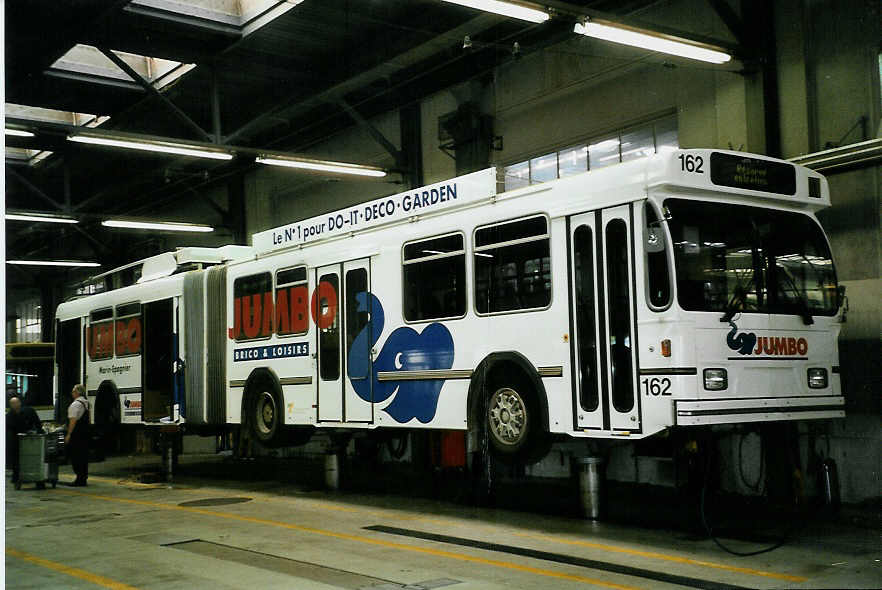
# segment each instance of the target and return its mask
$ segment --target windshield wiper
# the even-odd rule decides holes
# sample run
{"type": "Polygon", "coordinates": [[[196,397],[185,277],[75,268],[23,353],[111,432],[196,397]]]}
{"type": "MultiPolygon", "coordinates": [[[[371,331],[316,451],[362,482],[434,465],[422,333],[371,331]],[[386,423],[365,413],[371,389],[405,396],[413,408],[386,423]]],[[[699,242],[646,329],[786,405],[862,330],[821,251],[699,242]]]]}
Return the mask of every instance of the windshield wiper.
{"type": "Polygon", "coordinates": [[[724,315],[720,318],[720,322],[729,322],[738,311],[737,306],[743,302],[750,288],[753,284],[756,278],[756,274],[754,271],[745,288],[740,283],[735,286],[732,298],[730,300],[727,304],[724,315]]]}
{"type": "Polygon", "coordinates": [[[800,315],[805,325],[810,325],[814,323],[813,317],[810,310],[806,299],[803,294],[799,289],[793,279],[784,267],[776,264],[777,271],[776,276],[782,274],[786,278],[793,290],[795,298],[798,304],[800,311],[800,315]]]}

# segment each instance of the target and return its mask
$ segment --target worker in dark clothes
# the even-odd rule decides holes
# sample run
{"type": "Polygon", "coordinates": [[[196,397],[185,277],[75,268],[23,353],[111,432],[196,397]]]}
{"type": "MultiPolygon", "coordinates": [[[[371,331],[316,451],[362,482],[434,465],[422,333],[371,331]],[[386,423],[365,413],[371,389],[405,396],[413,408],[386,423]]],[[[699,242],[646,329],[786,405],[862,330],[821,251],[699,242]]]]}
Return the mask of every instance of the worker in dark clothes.
{"type": "Polygon", "coordinates": [[[82,487],[87,485],[90,429],[90,407],[83,384],[78,384],[73,387],[71,394],[73,400],[68,409],[68,422],[67,433],[65,437],[66,452],[76,476],[76,480],[67,485],[82,487]]]}
{"type": "Polygon", "coordinates": [[[19,445],[18,433],[42,432],[42,424],[35,410],[31,406],[23,405],[19,397],[12,397],[9,401],[10,409],[6,416],[6,435],[7,465],[13,470],[12,483],[18,483],[20,476],[19,445]]]}

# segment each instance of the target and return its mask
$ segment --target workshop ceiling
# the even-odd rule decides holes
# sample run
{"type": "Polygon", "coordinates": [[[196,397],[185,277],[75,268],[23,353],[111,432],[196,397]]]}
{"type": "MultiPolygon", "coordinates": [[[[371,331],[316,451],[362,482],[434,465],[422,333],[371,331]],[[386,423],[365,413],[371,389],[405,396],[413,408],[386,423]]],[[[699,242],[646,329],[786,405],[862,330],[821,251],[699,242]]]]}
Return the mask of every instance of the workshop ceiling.
{"type": "MultiPolygon", "coordinates": [[[[7,223],[7,258],[58,256],[67,246],[57,235],[80,236],[86,231],[95,254],[105,265],[122,263],[113,233],[98,224],[99,215],[150,215],[182,195],[253,167],[255,163],[239,159],[228,162],[187,159],[122,150],[89,148],[64,140],[71,127],[89,121],[103,129],[202,141],[218,141],[238,146],[300,152],[328,135],[358,124],[342,105],[349,105],[365,118],[412,103],[442,89],[486,73],[512,57],[511,46],[517,40],[524,54],[572,36],[572,21],[557,18],[540,25],[484,13],[437,0],[114,0],[32,0],[6,3],[6,100],[8,125],[27,121],[36,138],[7,137],[7,209],[43,210],[48,213],[68,212],[84,221],[66,229],[53,224],[7,223]],[[176,61],[186,66],[177,79],[147,88],[121,71],[108,70],[112,58],[101,50],[112,52],[140,74],[170,70],[176,61]],[[20,107],[40,107],[39,116],[26,117],[20,107]],[[469,35],[475,46],[463,51],[463,36],[469,35]],[[40,161],[27,163],[27,157],[40,153],[40,161]],[[220,117],[212,115],[214,100],[220,117]]],[[[569,4],[624,15],[654,2],[595,0],[569,4]]]]}

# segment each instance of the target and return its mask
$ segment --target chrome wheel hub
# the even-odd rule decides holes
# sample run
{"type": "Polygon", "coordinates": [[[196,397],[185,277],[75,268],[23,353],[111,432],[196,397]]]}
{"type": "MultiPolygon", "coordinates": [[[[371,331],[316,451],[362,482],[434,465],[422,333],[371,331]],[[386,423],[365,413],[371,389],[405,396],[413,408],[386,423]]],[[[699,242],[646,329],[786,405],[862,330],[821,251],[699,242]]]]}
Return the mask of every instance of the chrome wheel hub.
{"type": "Polygon", "coordinates": [[[275,418],[276,409],[275,405],[275,401],[272,395],[268,392],[263,392],[258,400],[256,410],[256,422],[259,430],[264,434],[269,434],[272,430],[275,418]]]}
{"type": "Polygon", "coordinates": [[[507,445],[517,445],[526,434],[527,414],[524,401],[516,391],[510,388],[503,388],[496,391],[491,398],[489,408],[489,425],[494,438],[501,443],[507,445]]]}

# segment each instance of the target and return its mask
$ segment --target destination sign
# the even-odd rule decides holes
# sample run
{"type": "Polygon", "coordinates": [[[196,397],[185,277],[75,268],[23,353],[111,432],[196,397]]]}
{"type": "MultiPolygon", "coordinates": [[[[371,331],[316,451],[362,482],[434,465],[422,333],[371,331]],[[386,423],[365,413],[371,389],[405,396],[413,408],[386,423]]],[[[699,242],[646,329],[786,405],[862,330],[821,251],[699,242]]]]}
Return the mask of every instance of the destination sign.
{"type": "Polygon", "coordinates": [[[496,191],[496,176],[495,167],[398,194],[377,199],[341,210],[321,215],[255,234],[253,238],[253,246],[257,252],[263,253],[309,243],[388,223],[471,203],[494,195],[496,191]]]}
{"type": "Polygon", "coordinates": [[[795,167],[791,164],[770,161],[737,155],[713,152],[710,157],[711,180],[715,185],[781,194],[792,195],[796,194],[796,178],[795,167]]]}

